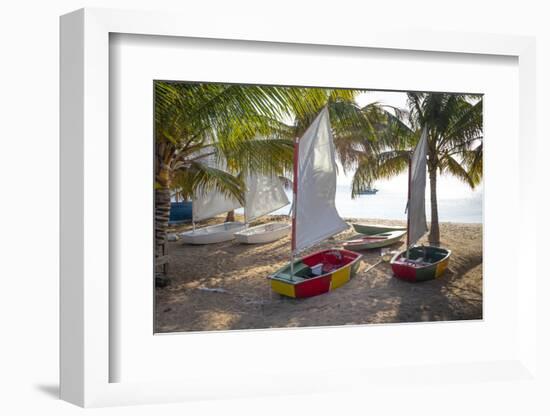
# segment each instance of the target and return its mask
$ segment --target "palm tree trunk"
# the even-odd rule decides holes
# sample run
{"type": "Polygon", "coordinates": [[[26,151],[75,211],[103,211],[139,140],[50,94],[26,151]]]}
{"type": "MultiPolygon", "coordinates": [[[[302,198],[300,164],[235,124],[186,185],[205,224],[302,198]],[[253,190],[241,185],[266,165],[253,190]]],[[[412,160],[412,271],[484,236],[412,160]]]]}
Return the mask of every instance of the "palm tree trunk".
{"type": "Polygon", "coordinates": [[[155,257],[159,257],[164,255],[170,210],[170,192],[172,173],[170,167],[170,163],[174,156],[173,147],[162,141],[158,141],[156,150],[155,173],[155,257]]]}
{"type": "Polygon", "coordinates": [[[438,215],[437,194],[437,167],[433,167],[429,166],[430,191],[431,209],[431,223],[430,232],[428,238],[430,245],[439,246],[440,242],[440,235],[438,215]]]}
{"type": "Polygon", "coordinates": [[[155,190],[155,234],[156,256],[158,257],[163,255],[163,246],[166,241],[166,236],[168,225],[170,209],[170,201],[169,190],[165,188],[155,190]]]}
{"type": "Polygon", "coordinates": [[[235,211],[233,210],[228,212],[226,217],[225,222],[234,222],[235,220],[235,211]]]}

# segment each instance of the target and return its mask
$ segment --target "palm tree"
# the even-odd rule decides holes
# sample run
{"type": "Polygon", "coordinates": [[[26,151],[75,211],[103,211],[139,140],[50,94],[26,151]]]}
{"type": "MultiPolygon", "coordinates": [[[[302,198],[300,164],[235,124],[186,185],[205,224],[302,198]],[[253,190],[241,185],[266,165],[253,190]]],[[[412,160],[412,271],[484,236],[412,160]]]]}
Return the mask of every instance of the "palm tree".
{"type": "Polygon", "coordinates": [[[408,110],[395,109],[395,115],[387,112],[388,122],[379,132],[377,145],[378,149],[373,148],[371,144],[367,142],[368,151],[363,150],[353,179],[352,198],[356,195],[360,189],[378,179],[392,177],[406,170],[413,149],[420,137],[420,133],[425,126],[428,133],[428,158],[427,163],[430,186],[431,218],[430,232],[428,237],[430,244],[440,245],[440,236],[437,197],[437,172],[453,175],[469,185],[473,189],[482,181],[483,136],[482,131],[482,101],[479,96],[445,93],[407,93],[408,110]]]}
{"type": "Polygon", "coordinates": [[[170,209],[170,191],[176,185],[185,196],[191,196],[198,190],[205,192],[214,188],[242,201],[244,184],[237,174],[248,170],[259,172],[282,174],[292,160],[292,129],[280,121],[294,116],[296,112],[308,112],[319,104],[313,99],[306,100],[305,89],[297,88],[167,82],[159,81],[154,83],[155,91],[155,225],[156,255],[160,256],[164,244],[170,209]],[[204,163],[206,159],[213,158],[228,161],[227,172],[204,163]]]}

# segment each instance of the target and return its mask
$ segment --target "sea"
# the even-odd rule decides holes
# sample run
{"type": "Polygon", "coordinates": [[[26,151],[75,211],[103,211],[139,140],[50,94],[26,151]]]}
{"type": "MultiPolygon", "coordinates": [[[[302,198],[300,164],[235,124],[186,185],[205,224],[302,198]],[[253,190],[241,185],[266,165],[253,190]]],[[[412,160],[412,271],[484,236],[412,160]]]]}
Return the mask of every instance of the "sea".
{"type": "MultiPolygon", "coordinates": [[[[362,195],[351,199],[351,179],[344,177],[338,177],[335,201],[339,215],[344,218],[406,220],[407,180],[407,175],[400,175],[392,179],[378,182],[373,186],[379,191],[372,195],[362,195]]],[[[437,189],[438,195],[438,210],[440,222],[466,223],[483,223],[483,184],[473,190],[467,185],[452,177],[439,176],[437,189]]],[[[430,219],[429,183],[426,189],[426,215],[429,222],[430,219]]],[[[288,215],[290,210],[290,205],[273,212],[273,214],[288,215]]],[[[290,201],[292,200],[292,191],[286,191],[290,201]]],[[[237,210],[238,214],[243,210],[237,210]]]]}

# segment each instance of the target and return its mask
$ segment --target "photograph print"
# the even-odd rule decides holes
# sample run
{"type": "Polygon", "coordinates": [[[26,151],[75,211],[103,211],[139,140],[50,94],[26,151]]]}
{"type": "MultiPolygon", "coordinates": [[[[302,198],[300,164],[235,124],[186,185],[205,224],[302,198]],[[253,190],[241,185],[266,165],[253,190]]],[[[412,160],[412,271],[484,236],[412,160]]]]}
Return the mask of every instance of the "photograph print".
{"type": "Polygon", "coordinates": [[[154,84],[154,183],[155,333],[381,324],[482,319],[483,163],[483,96],[479,94],[237,84],[156,80],[154,84]]]}

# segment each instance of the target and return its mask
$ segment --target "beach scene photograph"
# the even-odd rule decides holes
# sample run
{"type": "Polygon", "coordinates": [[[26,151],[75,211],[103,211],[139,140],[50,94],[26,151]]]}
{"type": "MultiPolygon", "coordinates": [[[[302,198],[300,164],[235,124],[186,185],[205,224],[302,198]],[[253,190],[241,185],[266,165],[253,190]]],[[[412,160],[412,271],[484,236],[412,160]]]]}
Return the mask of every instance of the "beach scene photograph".
{"type": "Polygon", "coordinates": [[[154,242],[154,333],[165,333],[476,320],[483,320],[483,95],[464,93],[235,84],[156,80],[154,86],[154,242]]]}

